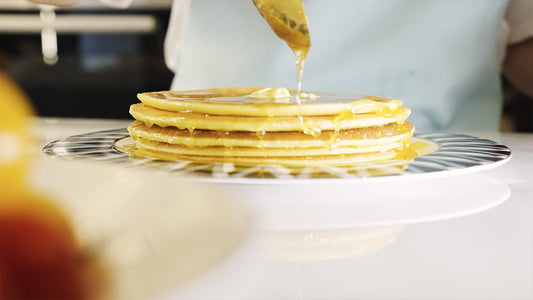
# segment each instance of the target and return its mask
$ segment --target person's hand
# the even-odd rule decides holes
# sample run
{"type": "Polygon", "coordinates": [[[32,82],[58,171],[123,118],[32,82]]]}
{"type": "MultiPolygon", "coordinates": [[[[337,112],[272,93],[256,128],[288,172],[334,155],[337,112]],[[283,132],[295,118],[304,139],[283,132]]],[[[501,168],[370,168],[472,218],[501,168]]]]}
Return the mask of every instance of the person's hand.
{"type": "Polygon", "coordinates": [[[528,38],[530,39],[521,42],[508,48],[508,52],[504,64],[503,72],[506,77],[515,87],[533,99],[533,38],[528,38]]]}
{"type": "Polygon", "coordinates": [[[38,4],[45,4],[59,6],[68,6],[76,4],[80,0],[27,0],[38,4]]]}

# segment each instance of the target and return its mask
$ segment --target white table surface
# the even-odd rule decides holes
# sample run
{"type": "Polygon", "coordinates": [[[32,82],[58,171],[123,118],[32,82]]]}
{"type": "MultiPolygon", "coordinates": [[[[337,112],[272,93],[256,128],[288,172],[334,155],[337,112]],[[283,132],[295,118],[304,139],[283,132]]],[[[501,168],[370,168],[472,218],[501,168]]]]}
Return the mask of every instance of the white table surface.
{"type": "MultiPolygon", "coordinates": [[[[383,229],[388,233],[377,238],[371,234],[379,234],[379,228],[338,229],[332,228],[322,231],[316,228],[308,232],[294,232],[279,230],[275,236],[261,228],[254,228],[239,249],[223,262],[204,274],[158,296],[158,299],[402,299],[499,299],[533,299],[533,134],[487,133],[472,134],[504,143],[513,150],[513,158],[506,165],[476,174],[507,186],[511,193],[506,201],[494,207],[460,217],[430,222],[418,222],[414,224],[399,224],[383,229]],[[321,249],[307,251],[275,248],[282,244],[303,238],[322,239],[321,249]],[[343,235],[351,232],[360,238],[359,249],[342,249],[356,242],[347,243],[343,235]],[[265,256],[265,246],[275,249],[265,256]]],[[[126,127],[130,121],[63,119],[36,119],[36,130],[42,145],[60,138],[93,131],[126,127]]],[[[255,211],[254,215],[261,218],[261,211],[255,211]]],[[[249,192],[246,197],[254,197],[249,192]]]]}

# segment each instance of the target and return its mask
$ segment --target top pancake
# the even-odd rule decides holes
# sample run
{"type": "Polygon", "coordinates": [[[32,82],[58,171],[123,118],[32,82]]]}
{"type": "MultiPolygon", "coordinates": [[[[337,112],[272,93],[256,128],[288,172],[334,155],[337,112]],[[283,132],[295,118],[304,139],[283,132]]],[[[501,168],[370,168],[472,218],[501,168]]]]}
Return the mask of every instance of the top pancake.
{"type": "Polygon", "coordinates": [[[383,97],[348,94],[314,93],[318,98],[302,98],[298,106],[294,89],[290,90],[291,98],[257,98],[247,96],[263,88],[259,87],[234,87],[232,88],[219,88],[185,91],[163,91],[142,93],[138,94],[138,99],[146,105],[163,110],[178,112],[191,112],[218,115],[245,116],[270,117],[277,116],[304,116],[337,115],[349,111],[355,114],[366,114],[370,113],[383,116],[387,115],[401,107],[402,101],[383,97]]]}

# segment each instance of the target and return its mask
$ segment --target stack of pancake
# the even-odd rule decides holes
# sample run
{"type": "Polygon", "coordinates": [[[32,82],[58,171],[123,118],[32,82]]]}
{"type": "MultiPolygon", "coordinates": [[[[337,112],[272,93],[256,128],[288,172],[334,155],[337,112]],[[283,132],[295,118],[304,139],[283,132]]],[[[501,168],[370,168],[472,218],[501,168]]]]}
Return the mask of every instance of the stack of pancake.
{"type": "Polygon", "coordinates": [[[411,110],[401,106],[402,102],[398,100],[373,96],[366,96],[319,93],[296,96],[295,92],[280,88],[244,88],[220,88],[186,91],[167,91],[143,93],[137,96],[142,103],[131,105],[130,112],[136,120],[127,129],[136,143],[134,156],[149,157],[163,160],[184,161],[206,164],[228,163],[240,168],[274,165],[285,167],[297,172],[310,168],[321,169],[334,168],[361,169],[362,165],[380,163],[412,157],[412,152],[406,149],[415,127],[406,120],[411,110]]]}

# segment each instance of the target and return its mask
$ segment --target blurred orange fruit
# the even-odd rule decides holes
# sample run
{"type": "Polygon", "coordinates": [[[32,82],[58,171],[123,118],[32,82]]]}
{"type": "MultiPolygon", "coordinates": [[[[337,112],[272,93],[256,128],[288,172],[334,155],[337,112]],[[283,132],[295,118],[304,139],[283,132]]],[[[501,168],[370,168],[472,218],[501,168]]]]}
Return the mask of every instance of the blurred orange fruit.
{"type": "Polygon", "coordinates": [[[32,132],[31,124],[33,113],[32,107],[28,98],[15,82],[6,75],[0,72],[0,187],[0,193],[8,193],[15,192],[23,188],[25,180],[25,174],[30,163],[32,150],[34,145],[34,139],[32,132]]]}
{"type": "Polygon", "coordinates": [[[21,193],[16,196],[0,196],[0,278],[1,299],[79,299],[86,298],[87,293],[83,269],[84,260],[80,253],[68,220],[63,212],[48,199],[38,195],[21,193]]]}

